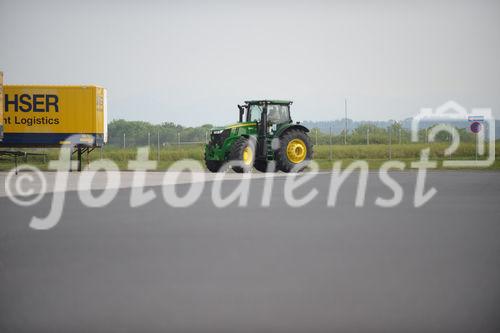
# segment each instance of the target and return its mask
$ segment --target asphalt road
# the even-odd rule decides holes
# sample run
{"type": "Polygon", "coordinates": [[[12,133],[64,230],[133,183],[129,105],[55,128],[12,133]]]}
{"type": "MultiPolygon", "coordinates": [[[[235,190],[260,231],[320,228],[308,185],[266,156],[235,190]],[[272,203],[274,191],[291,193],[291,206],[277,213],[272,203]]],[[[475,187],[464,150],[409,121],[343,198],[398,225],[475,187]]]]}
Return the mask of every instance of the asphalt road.
{"type": "MultiPolygon", "coordinates": [[[[427,185],[435,187],[438,192],[430,202],[419,208],[412,207],[416,173],[409,172],[393,174],[404,189],[404,201],[396,208],[379,208],[373,202],[378,195],[387,197],[392,194],[374,173],[370,173],[364,208],[354,207],[356,182],[352,176],[343,187],[336,207],[327,207],[325,203],[330,179],[328,174],[320,174],[298,194],[314,186],[320,191],[316,200],[301,208],[289,208],[283,197],[283,178],[275,178],[270,208],[260,208],[264,179],[252,179],[249,207],[240,208],[235,204],[223,209],[214,207],[211,197],[211,183],[207,182],[202,196],[194,206],[187,208],[172,208],[162,200],[160,187],[152,187],[160,197],[140,208],[129,208],[130,189],[121,189],[113,202],[104,208],[87,208],[80,203],[77,192],[68,192],[62,220],[54,229],[39,232],[28,227],[31,216],[43,216],[49,212],[52,194],[47,194],[36,207],[16,207],[5,197],[0,197],[0,332],[360,332],[500,332],[500,173],[480,172],[434,172],[429,174],[427,185]]],[[[225,194],[235,187],[238,182],[228,181],[224,186],[225,194]]],[[[189,185],[178,185],[179,192],[185,191],[189,185]]]]}

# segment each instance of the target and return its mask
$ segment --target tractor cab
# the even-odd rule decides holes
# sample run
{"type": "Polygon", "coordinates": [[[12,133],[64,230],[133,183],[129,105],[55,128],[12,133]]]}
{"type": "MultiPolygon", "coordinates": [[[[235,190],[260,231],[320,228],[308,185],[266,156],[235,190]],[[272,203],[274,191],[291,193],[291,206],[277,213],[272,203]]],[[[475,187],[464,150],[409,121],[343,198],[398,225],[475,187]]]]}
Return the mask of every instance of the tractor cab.
{"type": "Polygon", "coordinates": [[[292,122],[290,115],[290,106],[293,101],[277,100],[255,100],[253,101],[246,101],[244,105],[238,105],[240,113],[239,116],[239,123],[246,122],[252,122],[261,123],[262,119],[266,119],[267,127],[280,124],[287,124],[292,122]]]}

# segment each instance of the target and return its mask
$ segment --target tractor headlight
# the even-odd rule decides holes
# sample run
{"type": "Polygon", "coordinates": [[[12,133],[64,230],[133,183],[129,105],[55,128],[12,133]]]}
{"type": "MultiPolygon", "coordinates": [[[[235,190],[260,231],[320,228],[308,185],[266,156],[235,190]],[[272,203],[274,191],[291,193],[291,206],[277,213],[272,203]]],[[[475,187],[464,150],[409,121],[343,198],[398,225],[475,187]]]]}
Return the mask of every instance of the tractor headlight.
{"type": "Polygon", "coordinates": [[[222,129],[220,130],[216,130],[212,131],[212,134],[216,134],[217,135],[221,134],[224,130],[222,129]]]}

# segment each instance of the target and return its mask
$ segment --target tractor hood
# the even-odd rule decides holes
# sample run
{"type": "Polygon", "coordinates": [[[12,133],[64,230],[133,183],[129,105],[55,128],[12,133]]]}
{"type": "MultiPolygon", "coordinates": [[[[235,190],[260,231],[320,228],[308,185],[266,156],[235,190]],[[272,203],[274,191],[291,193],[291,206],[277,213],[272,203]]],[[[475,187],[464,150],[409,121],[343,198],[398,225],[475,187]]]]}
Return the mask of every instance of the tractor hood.
{"type": "Polygon", "coordinates": [[[236,123],[225,126],[223,126],[215,127],[211,129],[212,133],[217,134],[227,129],[231,129],[243,127],[249,127],[258,125],[254,122],[243,122],[241,123],[236,123]]]}

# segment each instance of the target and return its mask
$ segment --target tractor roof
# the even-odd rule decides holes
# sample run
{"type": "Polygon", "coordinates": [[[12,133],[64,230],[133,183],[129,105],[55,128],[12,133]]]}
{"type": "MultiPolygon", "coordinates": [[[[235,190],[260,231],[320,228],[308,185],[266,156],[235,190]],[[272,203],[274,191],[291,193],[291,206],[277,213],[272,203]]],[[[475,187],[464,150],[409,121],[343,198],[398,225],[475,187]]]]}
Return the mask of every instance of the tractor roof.
{"type": "Polygon", "coordinates": [[[289,100],[252,100],[248,101],[245,101],[246,104],[272,104],[289,105],[293,103],[293,102],[289,100]]]}

